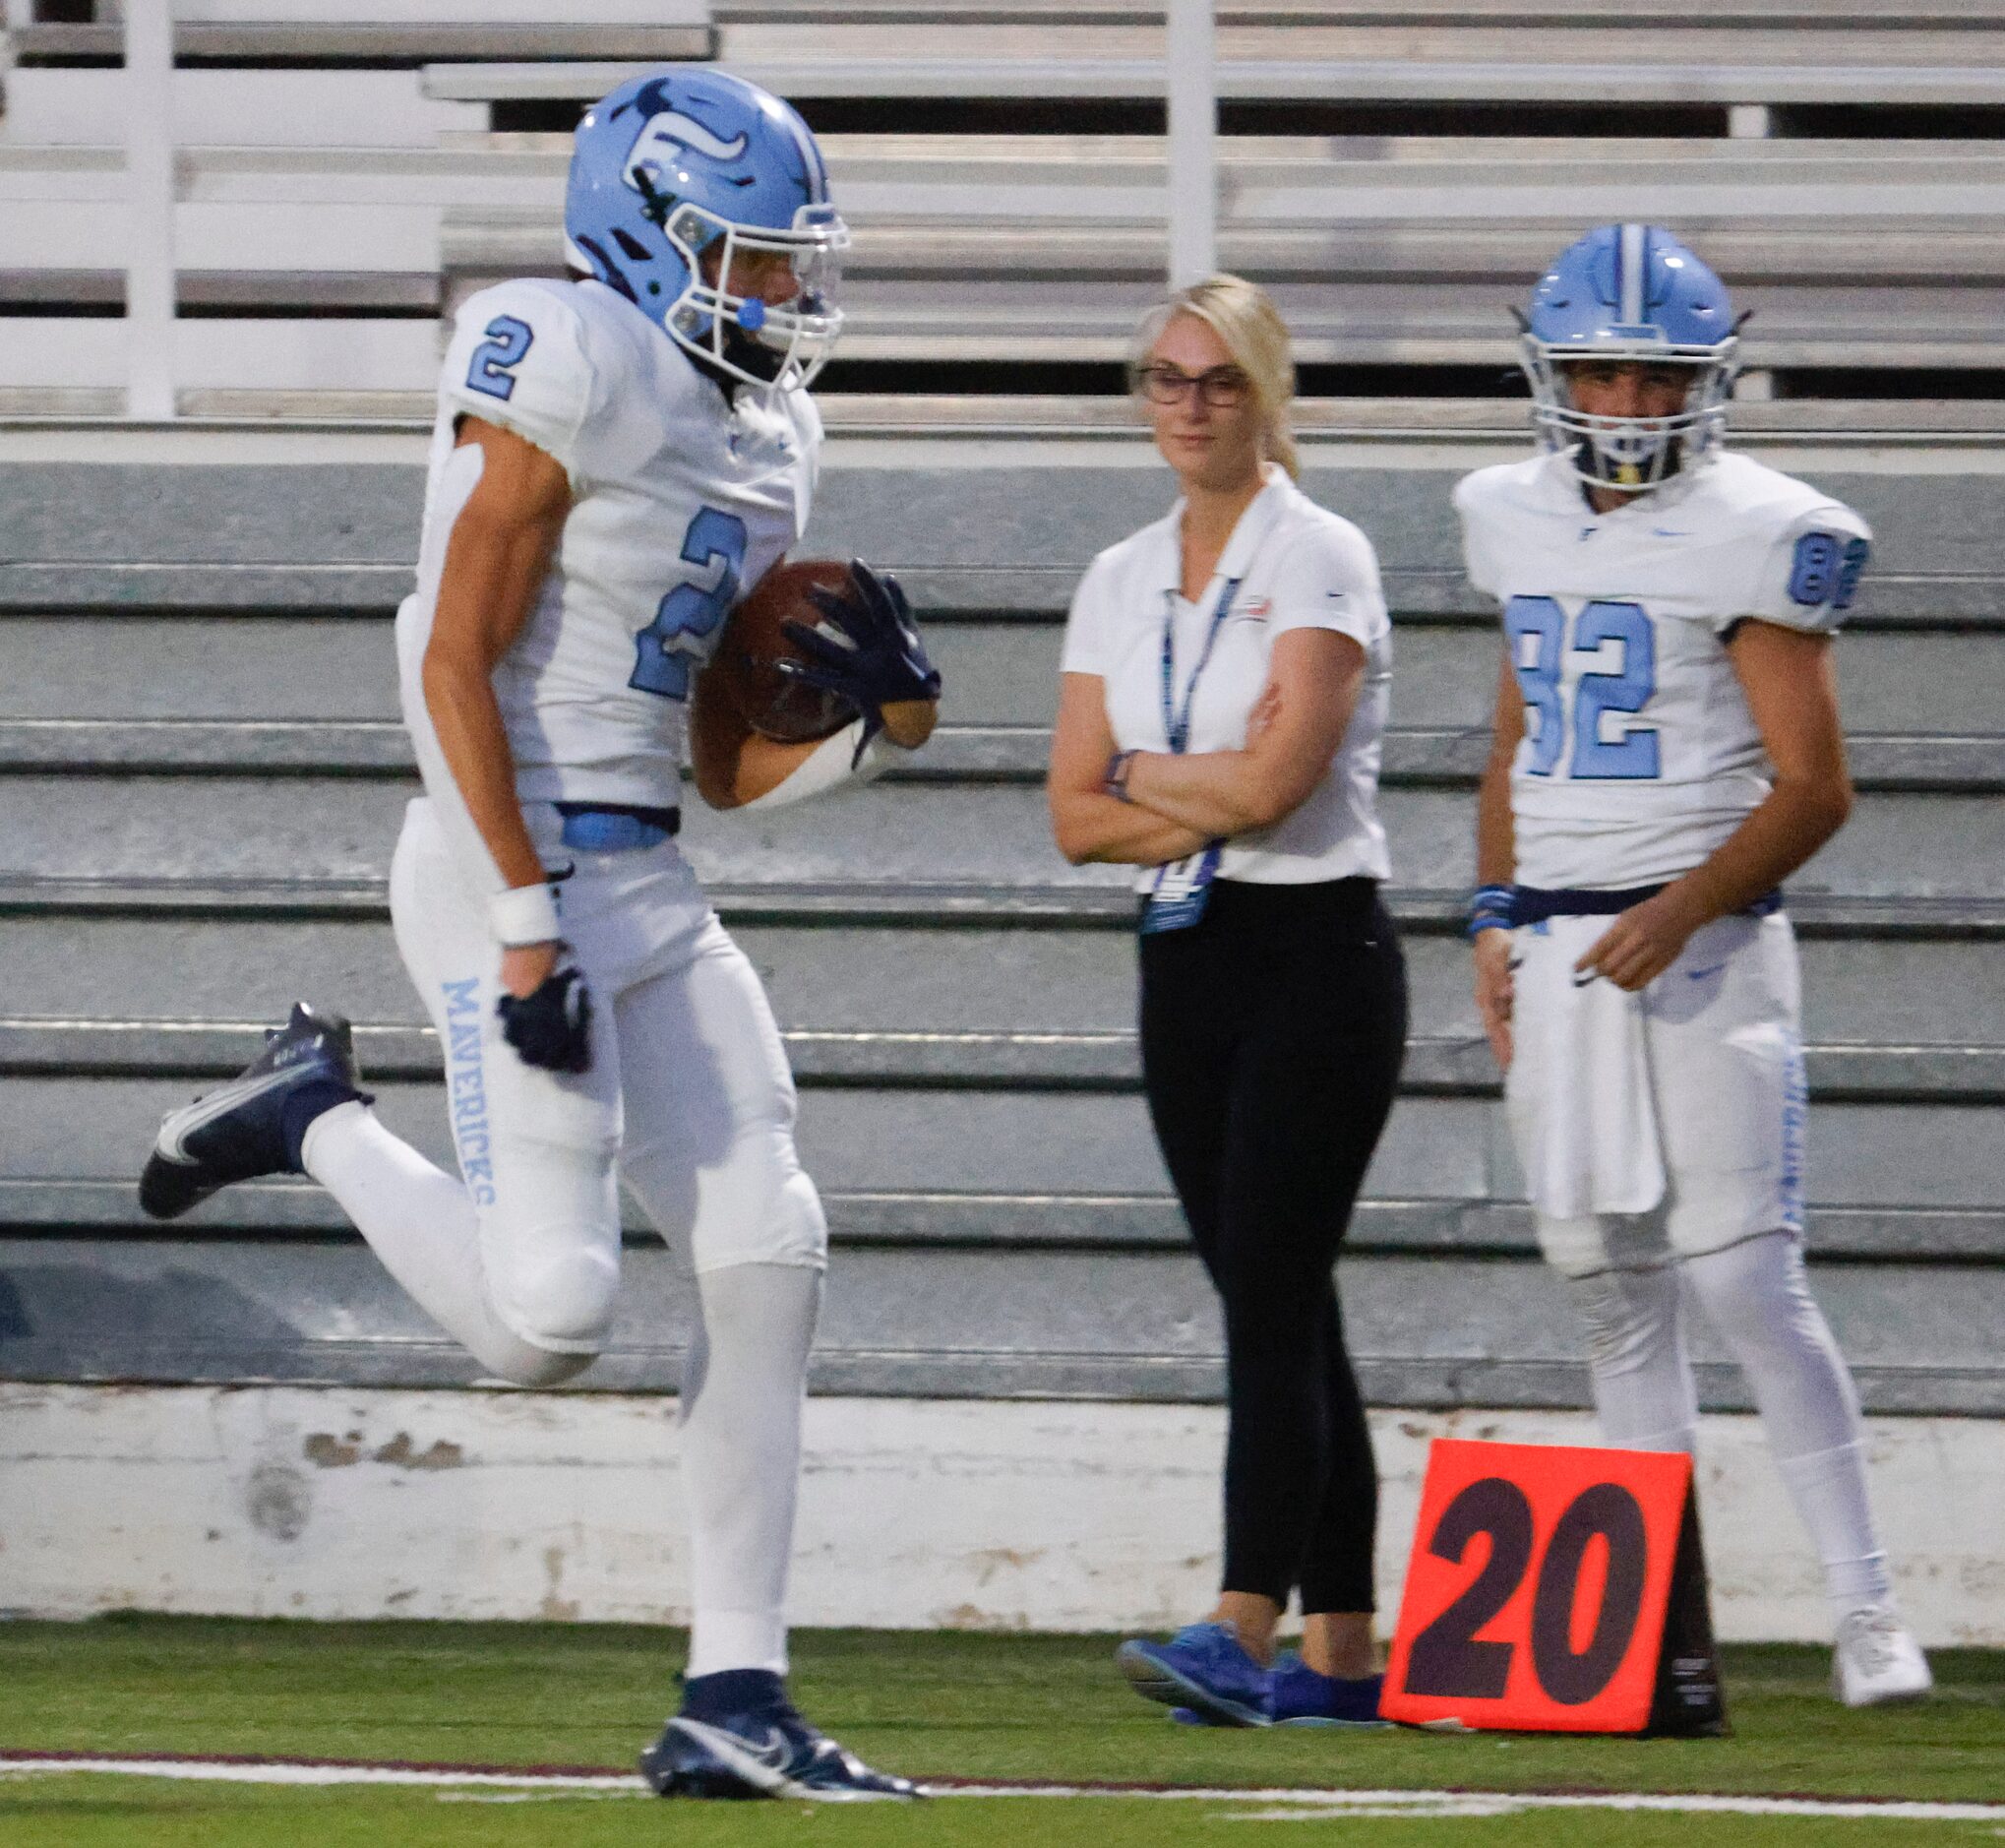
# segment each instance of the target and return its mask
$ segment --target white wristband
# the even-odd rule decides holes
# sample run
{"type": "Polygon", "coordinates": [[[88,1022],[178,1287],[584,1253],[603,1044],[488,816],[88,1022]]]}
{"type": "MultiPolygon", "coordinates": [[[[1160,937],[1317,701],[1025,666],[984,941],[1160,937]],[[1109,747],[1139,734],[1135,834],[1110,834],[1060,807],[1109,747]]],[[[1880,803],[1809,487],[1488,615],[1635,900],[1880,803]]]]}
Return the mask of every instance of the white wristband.
{"type": "Polygon", "coordinates": [[[533,886],[507,890],[489,899],[488,921],[491,936],[504,947],[519,947],[553,941],[561,935],[555,894],[549,885],[540,883],[533,886]]]}
{"type": "Polygon", "coordinates": [[[881,773],[896,756],[905,756],[881,733],[866,747],[861,762],[853,762],[864,722],[860,717],[817,746],[777,786],[741,806],[742,811],[778,808],[870,780],[881,773]]]}

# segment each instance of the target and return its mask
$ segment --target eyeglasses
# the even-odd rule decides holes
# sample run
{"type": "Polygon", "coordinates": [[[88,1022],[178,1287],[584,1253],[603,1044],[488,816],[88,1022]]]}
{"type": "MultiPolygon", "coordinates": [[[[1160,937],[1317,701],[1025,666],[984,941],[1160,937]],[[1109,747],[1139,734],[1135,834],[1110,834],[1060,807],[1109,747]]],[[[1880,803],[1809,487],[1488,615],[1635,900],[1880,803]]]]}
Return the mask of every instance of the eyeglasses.
{"type": "Polygon", "coordinates": [[[1194,377],[1170,364],[1157,362],[1137,368],[1136,379],[1142,394],[1153,403],[1169,406],[1183,401],[1193,390],[1207,406],[1220,409],[1237,407],[1245,402],[1250,391],[1250,381],[1244,371],[1233,365],[1215,366],[1194,377]]]}

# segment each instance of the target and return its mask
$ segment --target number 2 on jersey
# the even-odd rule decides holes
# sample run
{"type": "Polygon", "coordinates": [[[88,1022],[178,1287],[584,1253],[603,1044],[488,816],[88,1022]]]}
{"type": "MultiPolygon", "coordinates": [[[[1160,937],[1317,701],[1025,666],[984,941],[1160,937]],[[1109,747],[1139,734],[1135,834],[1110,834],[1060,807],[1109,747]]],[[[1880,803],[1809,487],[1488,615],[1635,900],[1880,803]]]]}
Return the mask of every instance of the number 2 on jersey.
{"type": "Polygon", "coordinates": [[[652,624],[637,634],[637,660],[629,686],[670,699],[688,700],[692,670],[707,659],[716,634],[738,596],[747,545],[747,530],[741,519],[705,506],[693,518],[680,550],[683,561],[699,569],[721,566],[716,583],[708,590],[688,583],[677,585],[662,598],[652,624]]]}
{"type": "MultiPolygon", "coordinates": [[[[1655,632],[1647,611],[1635,601],[1597,600],[1585,604],[1573,626],[1571,651],[1598,655],[1605,642],[1618,642],[1623,649],[1620,671],[1592,671],[1580,675],[1573,699],[1570,779],[1654,779],[1660,775],[1659,736],[1654,729],[1633,729],[1610,741],[1602,735],[1602,714],[1642,712],[1655,691],[1655,632]]],[[[1539,716],[1528,768],[1531,775],[1550,775],[1565,749],[1568,729],[1562,655],[1567,647],[1567,619],[1561,606],[1549,596],[1518,595],[1511,598],[1503,614],[1510,659],[1524,697],[1539,716]]]]}
{"type": "Polygon", "coordinates": [[[472,352],[466,383],[469,388],[505,401],[511,398],[517,382],[513,371],[527,354],[534,340],[533,329],[516,317],[503,315],[490,322],[484,332],[488,338],[472,352]]]}

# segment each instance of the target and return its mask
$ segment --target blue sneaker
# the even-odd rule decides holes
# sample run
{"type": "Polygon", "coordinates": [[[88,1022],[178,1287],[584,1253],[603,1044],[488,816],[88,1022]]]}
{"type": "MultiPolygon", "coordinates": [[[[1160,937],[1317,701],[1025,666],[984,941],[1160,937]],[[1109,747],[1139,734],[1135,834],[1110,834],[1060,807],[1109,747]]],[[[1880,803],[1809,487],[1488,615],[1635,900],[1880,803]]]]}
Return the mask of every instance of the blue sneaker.
{"type": "Polygon", "coordinates": [[[642,1753],[638,1766],[656,1795],[717,1800],[791,1799],[830,1802],[906,1800],[922,1794],[912,1781],[874,1770],[807,1723],[787,1698],[780,1677],[763,1671],[742,1670],[706,1676],[686,1683],[682,1709],[668,1721],[659,1739],[642,1753]]]}
{"type": "Polygon", "coordinates": [[[1382,1674],[1357,1679],[1330,1678],[1308,1668],[1295,1653],[1278,1657],[1270,1679],[1272,1720],[1275,1725],[1368,1728],[1389,1727],[1392,1723],[1379,1717],[1378,1704],[1383,1683],[1382,1674]]]}
{"type": "Polygon", "coordinates": [[[340,1016],[319,1014],[304,1004],[295,1004],[286,1027],[272,1032],[263,1051],[239,1076],[165,1118],[140,1182],[140,1204],[152,1218],[176,1218],[226,1185],[267,1175],[301,1172],[300,1141],[315,1117],[342,1101],[371,1101],[359,1089],[350,1023],[340,1016]]]}
{"type": "Polygon", "coordinates": [[[1190,1709],[1205,1723],[1241,1726],[1269,1725],[1269,1672],[1245,1650],[1232,1624],[1204,1623],[1185,1627],[1167,1643],[1136,1639],[1124,1642],[1116,1653],[1116,1665],[1137,1694],[1180,1709],[1190,1709]]]}

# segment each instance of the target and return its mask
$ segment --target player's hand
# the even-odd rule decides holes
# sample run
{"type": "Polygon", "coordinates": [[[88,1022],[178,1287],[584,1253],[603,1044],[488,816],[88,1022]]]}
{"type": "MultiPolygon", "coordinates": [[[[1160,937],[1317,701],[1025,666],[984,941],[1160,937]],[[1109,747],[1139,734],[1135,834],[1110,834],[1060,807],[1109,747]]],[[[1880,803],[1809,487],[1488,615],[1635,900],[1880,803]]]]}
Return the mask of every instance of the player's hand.
{"type": "MultiPolygon", "coordinates": [[[[576,967],[555,967],[526,997],[505,992],[497,1005],[505,1038],[526,1065],[559,1073],[581,1074],[591,1069],[590,1029],[592,1000],[581,973],[576,967]]],[[[550,950],[554,961],[558,945],[535,945],[529,950],[550,950]]]]}
{"type": "Polygon", "coordinates": [[[884,734],[892,744],[907,750],[916,750],[928,742],[937,724],[939,708],[936,700],[914,700],[888,704],[882,708],[881,714],[884,734]]]}
{"type": "MultiPolygon", "coordinates": [[[[887,709],[938,703],[942,678],[928,656],[901,585],[888,574],[878,574],[860,560],[851,561],[848,586],[840,592],[816,585],[807,592],[824,620],[814,628],[790,620],[781,631],[806,658],[783,658],[776,662],[777,671],[849,700],[865,716],[863,744],[887,727],[887,709]]],[[[932,728],[913,711],[899,711],[893,742],[926,735],[932,728]]]]}
{"type": "Polygon", "coordinates": [[[1574,965],[1576,981],[1587,981],[1600,974],[1626,992],[1637,992],[1674,963],[1692,933],[1707,919],[1674,885],[1618,914],[1610,928],[1574,965]]]}
{"type": "Polygon", "coordinates": [[[1514,995],[1512,932],[1502,929],[1490,929],[1480,932],[1473,943],[1475,999],[1489,1043],[1499,1067],[1507,1072],[1513,1055],[1512,1016],[1514,995]]]}
{"type": "Polygon", "coordinates": [[[562,943],[554,939],[546,942],[503,948],[500,971],[501,986],[511,995],[518,999],[525,999],[534,993],[556,969],[562,943]]]}

